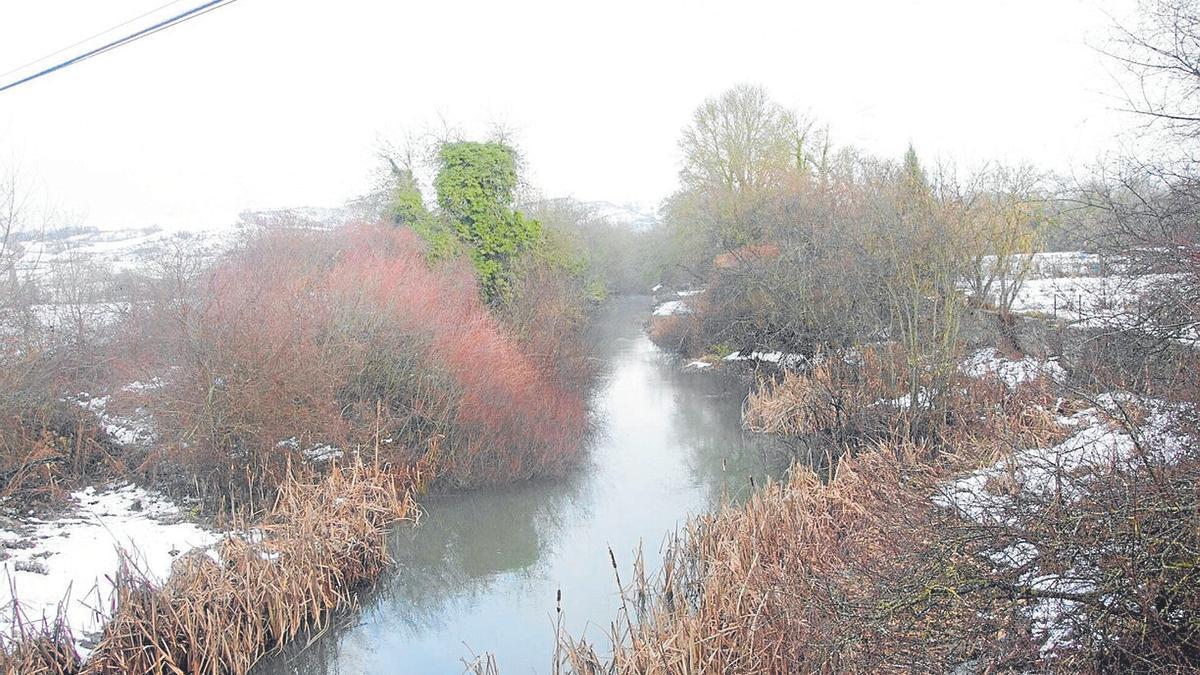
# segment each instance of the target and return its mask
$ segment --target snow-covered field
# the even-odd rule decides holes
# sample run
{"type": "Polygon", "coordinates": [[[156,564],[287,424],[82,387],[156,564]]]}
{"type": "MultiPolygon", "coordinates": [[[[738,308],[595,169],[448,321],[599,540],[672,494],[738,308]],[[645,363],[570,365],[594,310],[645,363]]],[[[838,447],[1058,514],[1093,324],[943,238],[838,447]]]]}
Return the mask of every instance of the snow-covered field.
{"type": "Polygon", "coordinates": [[[16,603],[24,620],[34,623],[55,622],[61,602],[63,617],[85,651],[89,636],[94,636],[102,627],[111,606],[112,586],[108,578],[119,568],[122,550],[140,571],[159,581],[170,574],[173,561],[193,548],[210,546],[218,539],[215,533],[185,519],[185,513],[161,494],[128,484],[104,489],[88,488],[71,494],[72,505],[65,513],[53,518],[26,517],[0,520],[0,584],[0,631],[11,627],[16,603]]]}
{"type": "MultiPolygon", "coordinates": [[[[1138,328],[1146,318],[1141,306],[1145,298],[1152,297],[1156,289],[1169,287],[1173,280],[1173,276],[1159,274],[1132,276],[1105,273],[1119,269],[1120,265],[1105,262],[1098,256],[1077,251],[1034,254],[1029,275],[1020,285],[1012,306],[1013,311],[1020,314],[1035,315],[1065,321],[1079,327],[1118,329],[1138,328]]],[[[1200,343],[1200,326],[1194,325],[1181,330],[1182,340],[1200,343]]]]}
{"type": "MultiPolygon", "coordinates": [[[[1104,260],[1099,255],[1080,251],[1064,251],[1060,252],[1044,252],[1019,257],[1015,267],[1025,267],[1024,262],[1028,257],[1028,279],[1098,276],[1104,274],[1105,266],[1104,260]]],[[[986,271],[994,266],[994,256],[986,256],[983,260],[983,266],[986,271]]]]}
{"type": "Polygon", "coordinates": [[[63,237],[36,238],[16,243],[13,247],[20,273],[46,274],[62,267],[84,263],[101,266],[115,273],[139,270],[162,260],[173,251],[184,251],[191,259],[213,257],[230,246],[235,230],[231,229],[194,232],[170,232],[154,228],[105,231],[90,230],[63,237]]]}
{"type": "Polygon", "coordinates": [[[17,269],[20,274],[48,275],[58,269],[83,264],[99,266],[115,274],[139,271],[174,257],[184,256],[192,263],[214,258],[231,247],[245,227],[268,227],[282,225],[320,229],[346,224],[354,219],[353,212],[343,208],[300,207],[295,208],[246,211],[241,214],[241,227],[232,226],[192,231],[169,231],[157,228],[97,230],[89,229],[48,232],[43,235],[18,233],[15,241],[9,242],[10,253],[15,256],[17,269]]]}
{"type": "Polygon", "coordinates": [[[1132,278],[1110,276],[1106,277],[1063,277],[1026,279],[1022,285],[1014,302],[1013,311],[1024,313],[1034,312],[1066,320],[1104,323],[1108,321],[1117,319],[1136,307],[1138,297],[1154,284],[1168,279],[1161,276],[1147,276],[1132,278]]]}

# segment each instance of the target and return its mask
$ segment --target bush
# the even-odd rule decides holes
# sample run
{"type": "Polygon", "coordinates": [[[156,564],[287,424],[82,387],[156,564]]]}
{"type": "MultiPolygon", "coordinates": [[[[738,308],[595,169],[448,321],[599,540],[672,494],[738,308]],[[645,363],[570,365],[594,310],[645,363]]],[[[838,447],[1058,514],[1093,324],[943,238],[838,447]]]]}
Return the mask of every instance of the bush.
{"type": "Polygon", "coordinates": [[[68,336],[43,327],[39,321],[23,327],[0,307],[0,500],[20,493],[25,500],[60,497],[79,480],[119,468],[121,462],[111,454],[111,440],[94,412],[79,405],[75,396],[96,377],[97,352],[83,349],[68,336]]]}
{"type": "Polygon", "coordinates": [[[363,225],[335,231],[271,230],[256,234],[180,294],[135,308],[129,328],[136,362],[148,374],[159,375],[169,384],[145,397],[168,442],[167,455],[188,462],[197,476],[213,475],[224,489],[249,477],[269,483],[303,453],[362,450],[407,467],[423,460],[435,464],[441,477],[456,484],[517,480],[561,471],[577,454],[585,422],[583,397],[556,384],[540,364],[524,354],[483,304],[470,267],[460,263],[429,267],[420,239],[409,229],[363,225]]]}

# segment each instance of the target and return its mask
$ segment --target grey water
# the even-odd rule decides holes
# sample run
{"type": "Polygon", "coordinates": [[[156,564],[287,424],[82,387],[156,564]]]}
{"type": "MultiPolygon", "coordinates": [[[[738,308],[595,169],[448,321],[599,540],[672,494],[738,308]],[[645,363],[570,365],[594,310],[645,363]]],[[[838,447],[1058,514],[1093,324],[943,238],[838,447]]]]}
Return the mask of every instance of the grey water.
{"type": "Polygon", "coordinates": [[[549,673],[555,644],[556,594],[561,590],[564,628],[575,637],[586,637],[607,654],[609,625],[621,603],[608,552],[611,546],[624,582],[629,581],[637,550],[643,548],[647,575],[659,566],[664,538],[680,529],[687,517],[719,507],[725,498],[737,500],[768,476],[782,474],[786,455],[769,440],[741,431],[739,414],[746,387],[714,373],[683,370],[677,360],[651,343],[642,329],[652,307],[648,297],[614,299],[596,319],[592,334],[602,374],[589,403],[596,430],[585,462],[566,479],[537,481],[501,489],[488,489],[424,498],[419,526],[396,528],[390,541],[396,568],[361,598],[362,607],[310,641],[297,643],[259,665],[254,672],[271,675],[333,673],[462,673],[474,654],[492,653],[502,673],[549,673]]]}

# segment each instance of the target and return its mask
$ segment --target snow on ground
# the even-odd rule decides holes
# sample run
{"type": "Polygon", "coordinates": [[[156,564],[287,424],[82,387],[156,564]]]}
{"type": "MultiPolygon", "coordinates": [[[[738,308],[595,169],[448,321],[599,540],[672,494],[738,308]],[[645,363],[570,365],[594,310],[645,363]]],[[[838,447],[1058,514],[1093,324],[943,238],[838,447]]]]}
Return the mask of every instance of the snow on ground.
{"type": "Polygon", "coordinates": [[[1169,460],[1175,457],[1188,439],[1174,431],[1180,408],[1154,399],[1136,400],[1128,395],[1113,393],[1098,397],[1095,406],[1059,419],[1059,423],[1076,430],[1069,438],[1054,447],[1019,450],[995,464],[964,477],[949,486],[946,494],[934,498],[939,505],[955,508],[978,522],[986,522],[1010,502],[1008,495],[991,493],[987,486],[992,479],[1011,478],[1023,489],[1044,495],[1061,488],[1056,483],[1057,474],[1064,471],[1069,473],[1085,467],[1109,466],[1129,460],[1138,446],[1127,430],[1112,420],[1121,418],[1123,409],[1132,406],[1145,408],[1146,416],[1138,430],[1146,447],[1154,449],[1169,460]]]}
{"type": "Polygon", "coordinates": [[[1027,279],[1022,284],[1013,303],[1013,311],[1026,313],[1035,312],[1070,320],[1078,320],[1082,318],[1101,318],[1125,307],[1131,302],[1135,302],[1138,295],[1147,285],[1155,281],[1154,277],[1127,278],[1126,277],[1064,277],[1027,279]]]}
{"type": "MultiPolygon", "coordinates": [[[[277,447],[300,453],[307,461],[320,463],[342,458],[344,454],[340,448],[324,443],[320,443],[301,448],[299,440],[295,436],[276,443],[277,447]]],[[[383,439],[383,443],[391,443],[392,439],[383,439]]]]}
{"type": "Polygon", "coordinates": [[[667,301],[656,307],[653,313],[654,316],[668,316],[690,314],[691,310],[683,300],[673,300],[667,301]]]}
{"type": "Polygon", "coordinates": [[[212,258],[230,247],[236,232],[232,228],[191,232],[171,232],[150,228],[100,231],[89,230],[61,238],[51,237],[20,242],[14,246],[17,253],[16,266],[19,273],[39,275],[48,274],[66,267],[77,267],[81,264],[96,264],[104,266],[115,273],[143,270],[173,252],[184,251],[191,257],[212,258]]]}
{"type": "Polygon", "coordinates": [[[782,352],[774,351],[768,352],[752,351],[750,352],[734,352],[726,356],[723,360],[727,362],[748,361],[755,361],[773,363],[785,368],[795,368],[810,362],[807,358],[799,354],[786,354],[782,352]]]}
{"type": "Polygon", "coordinates": [[[1006,359],[996,348],[986,348],[976,352],[960,365],[960,371],[969,377],[980,378],[994,375],[1010,389],[1014,389],[1020,384],[1044,377],[1060,383],[1066,381],[1067,373],[1054,359],[1043,361],[1027,356],[1017,360],[1006,359]]]}
{"type": "MultiPolygon", "coordinates": [[[[892,407],[902,410],[906,410],[913,407],[913,402],[914,395],[910,393],[894,399],[880,399],[876,401],[875,405],[880,405],[892,407]]],[[[930,407],[932,398],[928,390],[922,387],[915,394],[917,408],[926,409],[930,407]]]]}
{"type": "MultiPolygon", "coordinates": [[[[1052,447],[1021,449],[992,465],[965,475],[949,483],[942,492],[933,496],[932,501],[938,506],[954,510],[969,519],[984,525],[1004,524],[1014,505],[1013,495],[1022,493],[1045,498],[1056,496],[1071,500],[1078,489],[1073,482],[1063,482],[1062,476],[1078,475],[1084,469],[1110,467],[1137,460],[1141,453],[1155,454],[1164,461],[1173,461],[1191,440],[1178,430],[1178,420],[1184,407],[1154,399],[1138,399],[1122,392],[1098,396],[1094,406],[1059,419],[1059,423],[1075,430],[1066,440],[1052,447]],[[1123,426],[1113,420],[1122,419],[1127,408],[1141,408],[1145,415],[1137,429],[1137,439],[1123,426]]],[[[1074,603],[1066,600],[1045,597],[1028,607],[1044,654],[1065,644],[1071,637],[1063,632],[1061,619],[1074,610],[1074,603]]],[[[1075,577],[1072,570],[1049,572],[1034,567],[1025,576],[1025,582],[1037,590],[1064,593],[1080,593],[1092,590],[1075,577]]],[[[1030,542],[1019,542],[991,556],[995,564],[1020,569],[1037,559],[1038,549],[1030,542]]]]}
{"type": "MultiPolygon", "coordinates": [[[[123,416],[110,413],[107,409],[111,397],[107,395],[103,396],[92,396],[86,392],[81,392],[73,399],[83,408],[95,414],[102,428],[118,443],[125,445],[136,445],[147,447],[154,443],[156,436],[153,420],[148,411],[140,408],[135,411],[133,416],[123,416]]],[[[124,386],[125,391],[136,392],[159,387],[165,383],[155,377],[150,383],[134,382],[124,386]]]]}
{"type": "Polygon", "coordinates": [[[158,493],[128,484],[104,491],[90,487],[72,494],[73,507],[66,514],[51,520],[31,518],[0,531],[1,598],[0,627],[7,631],[13,617],[14,602],[18,602],[22,616],[30,622],[54,621],[62,601],[65,618],[77,640],[98,633],[111,602],[111,585],[106,576],[114,573],[120,565],[119,549],[127,552],[138,569],[157,581],[170,574],[173,561],[193,548],[211,546],[218,538],[213,532],[184,520],[178,507],[158,493]]]}
{"type": "MultiPolygon", "coordinates": [[[[654,316],[666,316],[692,314],[692,309],[686,298],[697,296],[705,291],[704,290],[683,290],[675,292],[676,299],[663,302],[656,307],[653,313],[654,316]]],[[[652,289],[656,294],[661,288],[661,284],[652,289]]]]}
{"type": "MultiPolygon", "coordinates": [[[[1106,266],[1101,255],[1079,251],[1062,251],[1060,252],[1044,252],[1033,254],[1028,266],[1028,277],[1033,278],[1070,277],[1101,275],[1106,266]]],[[[995,264],[995,256],[985,256],[982,261],[984,270],[990,270],[995,264]]],[[[1022,267],[1021,261],[1012,263],[1014,267],[1022,267]]],[[[1013,256],[1023,260],[1027,256],[1013,256]]]]}
{"type": "MultiPolygon", "coordinates": [[[[1038,256],[1056,256],[1035,270],[1021,283],[1011,309],[1017,313],[1039,315],[1070,322],[1078,326],[1122,330],[1142,327],[1145,320],[1140,305],[1142,298],[1152,296],[1156,289],[1170,285],[1176,277],[1167,274],[1095,276],[1106,269],[1095,256],[1078,253],[1057,253],[1038,256]],[[1092,276],[1072,276],[1071,272],[1089,272],[1092,276]],[[1065,274],[1061,276],[1046,276],[1050,273],[1065,274]]],[[[1200,325],[1194,324],[1183,328],[1180,341],[1200,345],[1200,325]]]]}

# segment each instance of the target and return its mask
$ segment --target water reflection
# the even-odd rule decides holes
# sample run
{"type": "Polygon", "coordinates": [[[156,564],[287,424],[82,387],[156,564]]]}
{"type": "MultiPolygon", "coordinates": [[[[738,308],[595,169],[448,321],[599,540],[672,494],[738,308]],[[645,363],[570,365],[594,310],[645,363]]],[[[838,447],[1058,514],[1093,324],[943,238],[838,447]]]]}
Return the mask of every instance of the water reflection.
{"type": "Polygon", "coordinates": [[[504,673],[547,672],[553,647],[552,624],[557,590],[562,589],[566,626],[573,633],[600,637],[618,604],[607,551],[610,545],[623,567],[631,564],[635,550],[644,542],[648,569],[657,565],[661,540],[689,515],[709,508],[725,496],[745,494],[751,476],[762,481],[781,456],[763,440],[740,432],[739,415],[743,389],[706,373],[686,373],[646,339],[641,326],[650,309],[648,298],[618,299],[598,321],[594,336],[607,369],[591,403],[598,430],[586,464],[567,480],[535,482],[501,490],[441,496],[424,502],[426,514],[419,527],[397,529],[392,541],[397,570],[362,598],[362,611],[313,640],[259,666],[259,673],[460,673],[470,652],[494,652],[504,673]]]}

